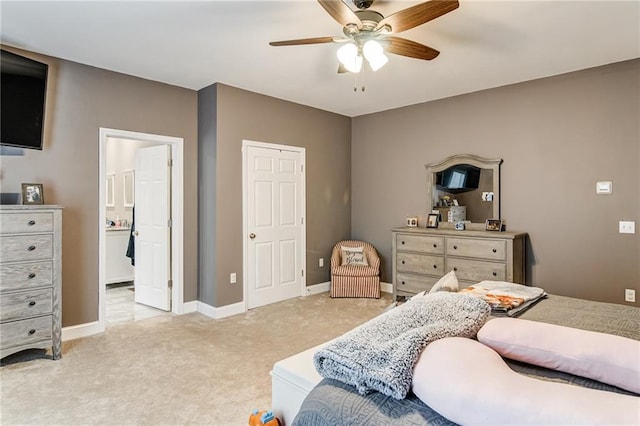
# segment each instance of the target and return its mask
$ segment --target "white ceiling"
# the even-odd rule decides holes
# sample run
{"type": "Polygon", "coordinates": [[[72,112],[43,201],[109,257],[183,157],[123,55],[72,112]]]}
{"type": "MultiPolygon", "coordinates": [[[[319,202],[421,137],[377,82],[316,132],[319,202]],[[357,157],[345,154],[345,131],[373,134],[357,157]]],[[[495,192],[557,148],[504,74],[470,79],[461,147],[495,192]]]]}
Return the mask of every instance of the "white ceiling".
{"type": "MultiPolygon", "coordinates": [[[[337,75],[336,44],[271,47],[269,41],[325,36],[341,36],[342,28],[313,0],[279,1],[150,1],[101,2],[95,1],[1,1],[0,41],[4,44],[77,62],[196,90],[217,82],[350,116],[360,115],[640,57],[640,0],[612,1],[517,1],[461,0],[457,10],[399,35],[441,50],[441,55],[431,62],[391,55],[389,63],[375,74],[369,70],[363,77],[366,90],[354,92],[354,74],[337,75]]],[[[371,7],[385,16],[420,2],[379,0],[371,7]]]]}

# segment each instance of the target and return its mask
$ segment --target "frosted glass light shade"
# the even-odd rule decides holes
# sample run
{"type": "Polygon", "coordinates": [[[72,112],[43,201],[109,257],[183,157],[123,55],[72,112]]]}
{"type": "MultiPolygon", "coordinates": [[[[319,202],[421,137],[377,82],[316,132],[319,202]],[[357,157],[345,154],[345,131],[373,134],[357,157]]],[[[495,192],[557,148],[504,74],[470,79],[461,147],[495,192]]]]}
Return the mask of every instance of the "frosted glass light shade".
{"type": "Polygon", "coordinates": [[[356,45],[352,43],[347,43],[338,49],[337,54],[338,59],[344,66],[349,72],[357,73],[361,71],[363,61],[362,56],[358,54],[358,49],[356,45]]]}
{"type": "Polygon", "coordinates": [[[368,61],[373,71],[376,71],[386,64],[388,61],[388,59],[384,53],[383,47],[378,41],[374,40],[368,40],[363,47],[363,52],[365,57],[368,61]]]}

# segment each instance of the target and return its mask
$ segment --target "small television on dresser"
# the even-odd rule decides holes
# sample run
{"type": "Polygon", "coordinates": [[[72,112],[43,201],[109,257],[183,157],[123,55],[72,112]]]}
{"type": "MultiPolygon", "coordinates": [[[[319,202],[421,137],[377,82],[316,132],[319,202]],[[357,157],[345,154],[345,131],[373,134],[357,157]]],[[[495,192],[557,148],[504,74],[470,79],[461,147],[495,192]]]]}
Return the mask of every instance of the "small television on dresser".
{"type": "Polygon", "coordinates": [[[0,50],[0,116],[2,121],[0,128],[0,145],[42,150],[43,146],[43,132],[48,69],[48,65],[16,54],[5,50],[0,50]]]}

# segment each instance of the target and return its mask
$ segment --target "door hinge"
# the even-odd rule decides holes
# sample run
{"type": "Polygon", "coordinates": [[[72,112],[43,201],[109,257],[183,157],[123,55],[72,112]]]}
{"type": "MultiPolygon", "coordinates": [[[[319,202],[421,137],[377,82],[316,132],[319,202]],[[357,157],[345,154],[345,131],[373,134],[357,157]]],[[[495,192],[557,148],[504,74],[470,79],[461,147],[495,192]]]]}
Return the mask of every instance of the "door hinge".
{"type": "Polygon", "coordinates": [[[169,219],[167,223],[167,225],[170,229],[172,226],[172,219],[169,219]]]}
{"type": "Polygon", "coordinates": [[[173,161],[174,160],[170,159],[168,161],[168,167],[172,167],[173,165],[173,161]]]}
{"type": "Polygon", "coordinates": [[[304,165],[301,165],[301,172],[304,173],[304,165]]]}
{"type": "Polygon", "coordinates": [[[304,270],[301,270],[301,276],[304,277],[304,270]]]}
{"type": "Polygon", "coordinates": [[[304,219],[305,218],[301,217],[301,224],[304,224],[304,219]]]}
{"type": "Polygon", "coordinates": [[[173,285],[173,280],[168,280],[168,288],[171,289],[172,289],[173,285]]]}

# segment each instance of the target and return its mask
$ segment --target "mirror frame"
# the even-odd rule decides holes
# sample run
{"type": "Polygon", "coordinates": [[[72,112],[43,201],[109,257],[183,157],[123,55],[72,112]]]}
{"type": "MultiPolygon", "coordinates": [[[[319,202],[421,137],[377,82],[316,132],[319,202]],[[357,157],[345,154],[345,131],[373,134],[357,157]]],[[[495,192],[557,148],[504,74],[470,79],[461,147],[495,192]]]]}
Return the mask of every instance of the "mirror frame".
{"type": "MultiPolygon", "coordinates": [[[[493,203],[493,217],[490,219],[501,219],[500,212],[500,166],[503,161],[502,159],[489,159],[470,154],[460,154],[451,156],[440,162],[431,164],[426,164],[427,174],[427,194],[428,208],[430,213],[437,200],[434,201],[435,173],[442,171],[452,166],[462,164],[469,164],[482,169],[490,169],[493,173],[493,190],[494,194],[493,203]]],[[[482,228],[483,230],[485,225],[483,222],[482,228]]]]}

